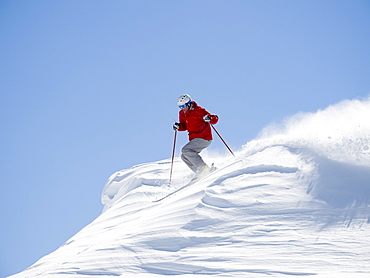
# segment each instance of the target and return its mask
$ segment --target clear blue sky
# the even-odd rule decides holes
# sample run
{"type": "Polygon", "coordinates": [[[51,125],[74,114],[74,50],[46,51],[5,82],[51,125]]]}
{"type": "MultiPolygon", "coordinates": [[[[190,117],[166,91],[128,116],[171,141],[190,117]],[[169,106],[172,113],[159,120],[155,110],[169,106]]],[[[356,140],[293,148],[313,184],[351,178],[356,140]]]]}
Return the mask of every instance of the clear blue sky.
{"type": "MultiPolygon", "coordinates": [[[[228,0],[133,0],[119,1],[69,0],[57,1],[35,0],[1,0],[0,5],[0,73],[1,174],[0,178],[2,202],[0,212],[0,277],[21,271],[57,248],[101,213],[100,195],[106,180],[114,172],[137,164],[170,158],[173,136],[172,124],[177,115],[176,99],[181,93],[188,93],[202,106],[221,118],[216,128],[235,151],[255,137],[265,125],[301,111],[312,112],[345,99],[362,98],[370,93],[370,2],[357,0],[248,1],[228,0]]],[[[216,137],[209,150],[226,152],[224,147],[216,137]]],[[[186,133],[179,134],[178,149],[186,142],[186,133]]]]}

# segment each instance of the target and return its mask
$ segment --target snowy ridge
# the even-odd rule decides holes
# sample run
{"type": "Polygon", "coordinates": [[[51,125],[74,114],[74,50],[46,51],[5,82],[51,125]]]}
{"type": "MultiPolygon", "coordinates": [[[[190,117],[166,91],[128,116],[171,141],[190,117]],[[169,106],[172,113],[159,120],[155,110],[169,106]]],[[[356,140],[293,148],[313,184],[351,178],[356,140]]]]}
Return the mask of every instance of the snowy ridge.
{"type": "Polygon", "coordinates": [[[108,180],[101,195],[105,211],[94,221],[78,233],[57,250],[41,259],[28,269],[11,278],[52,277],[58,278],[117,277],[162,277],[166,276],[187,277],[282,277],[303,276],[326,277],[370,277],[370,244],[368,237],[370,230],[370,152],[369,148],[370,128],[368,121],[370,110],[369,100],[359,101],[343,102],[313,114],[298,115],[287,120],[284,127],[267,127],[259,138],[246,144],[235,159],[229,156],[217,157],[205,152],[205,160],[216,164],[222,170],[158,203],[152,202],[182,185],[190,179],[190,172],[178,158],[175,162],[174,182],[168,187],[169,160],[143,164],[115,173],[108,180]]]}

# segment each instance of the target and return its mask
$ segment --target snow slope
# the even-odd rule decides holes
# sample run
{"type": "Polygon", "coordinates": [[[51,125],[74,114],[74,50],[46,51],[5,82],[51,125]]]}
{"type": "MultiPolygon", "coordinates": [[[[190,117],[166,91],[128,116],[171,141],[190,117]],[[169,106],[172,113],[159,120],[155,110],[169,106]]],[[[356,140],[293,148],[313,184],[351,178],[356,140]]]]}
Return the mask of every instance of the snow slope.
{"type": "Polygon", "coordinates": [[[208,152],[204,153],[205,160],[216,164],[218,170],[204,179],[159,202],[154,201],[186,183],[191,177],[190,172],[177,157],[174,167],[174,182],[168,187],[169,160],[143,164],[115,173],[108,180],[101,195],[105,211],[94,221],[74,236],[56,251],[42,258],[31,267],[11,278],[44,277],[52,278],[121,277],[162,277],[166,276],[187,277],[285,277],[304,276],[327,277],[370,277],[370,122],[370,99],[345,101],[318,112],[295,115],[280,125],[273,125],[265,129],[257,139],[247,143],[234,159],[231,155],[220,157],[208,152]]]}

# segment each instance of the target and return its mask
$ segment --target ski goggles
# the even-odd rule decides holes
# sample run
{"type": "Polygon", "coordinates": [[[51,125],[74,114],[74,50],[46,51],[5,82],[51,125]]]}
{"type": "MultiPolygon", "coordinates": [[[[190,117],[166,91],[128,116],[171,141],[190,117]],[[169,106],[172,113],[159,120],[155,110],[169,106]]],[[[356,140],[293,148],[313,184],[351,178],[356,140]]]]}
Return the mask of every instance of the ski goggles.
{"type": "Polygon", "coordinates": [[[190,105],[191,104],[191,100],[186,103],[182,105],[177,106],[181,109],[182,109],[190,105]]]}

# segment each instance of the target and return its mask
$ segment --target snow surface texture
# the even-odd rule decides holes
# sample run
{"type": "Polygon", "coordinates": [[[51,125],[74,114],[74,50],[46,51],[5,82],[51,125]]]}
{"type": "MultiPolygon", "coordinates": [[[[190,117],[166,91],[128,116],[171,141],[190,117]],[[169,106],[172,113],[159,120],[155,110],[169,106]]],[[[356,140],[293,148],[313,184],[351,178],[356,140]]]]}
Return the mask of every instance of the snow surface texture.
{"type": "Polygon", "coordinates": [[[170,160],[139,165],[116,173],[109,178],[102,193],[104,212],[94,221],[74,236],[56,251],[42,258],[31,267],[11,278],[43,277],[47,278],[124,277],[275,277],[309,276],[324,277],[370,277],[370,120],[370,99],[342,102],[317,113],[301,114],[292,117],[279,126],[275,125],[266,128],[259,138],[246,144],[234,159],[231,155],[220,157],[204,151],[203,156],[209,163],[214,162],[218,170],[200,181],[159,202],[153,202],[189,181],[192,174],[177,157],[174,167],[173,183],[168,187],[170,160]]]}

